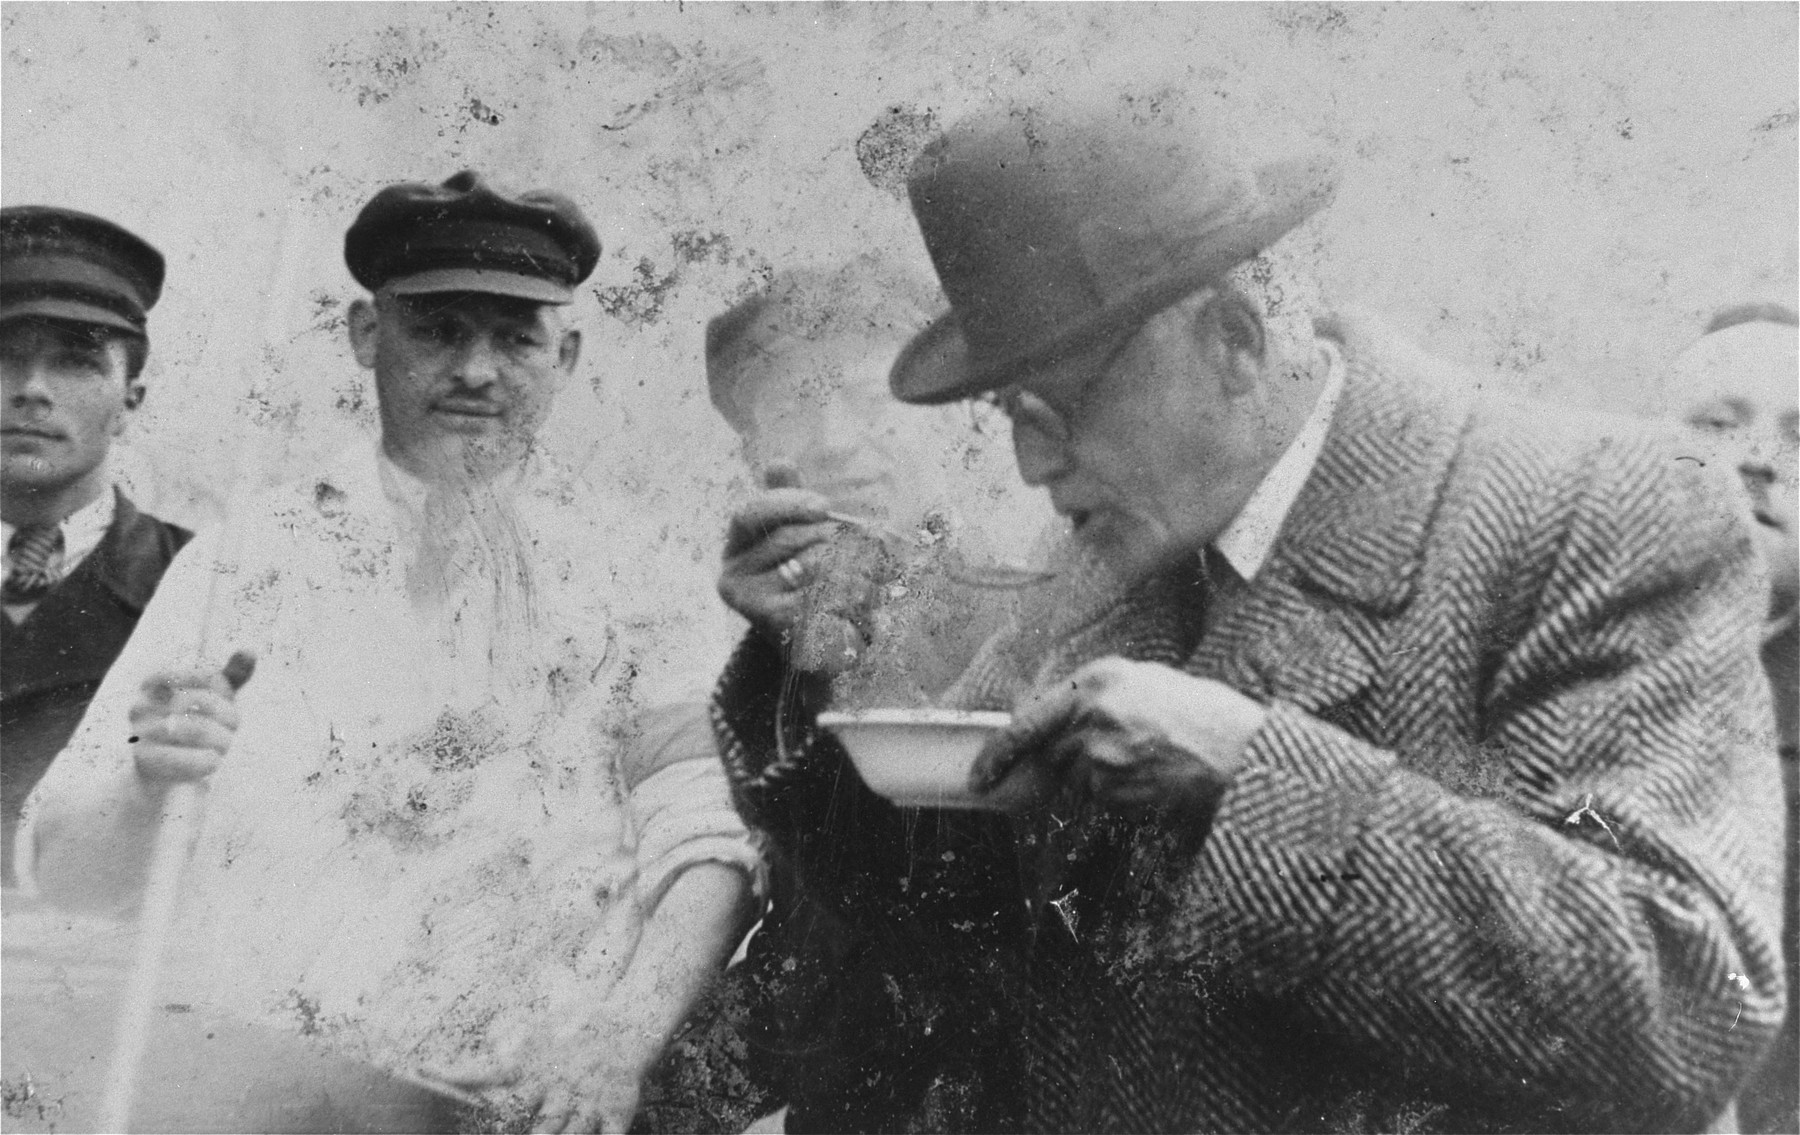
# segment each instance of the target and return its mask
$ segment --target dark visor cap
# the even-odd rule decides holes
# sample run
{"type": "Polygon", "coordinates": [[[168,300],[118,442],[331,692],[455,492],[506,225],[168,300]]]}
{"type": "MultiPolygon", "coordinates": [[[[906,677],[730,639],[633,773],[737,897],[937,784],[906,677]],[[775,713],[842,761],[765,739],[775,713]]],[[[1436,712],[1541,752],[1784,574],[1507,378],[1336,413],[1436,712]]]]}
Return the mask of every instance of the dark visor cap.
{"type": "Polygon", "coordinates": [[[148,313],[159,299],[165,272],[164,258],[154,247],[117,224],[95,215],[51,206],[17,206],[0,209],[0,323],[21,318],[49,319],[104,326],[143,338],[148,313]]]}
{"type": "Polygon", "coordinates": [[[545,303],[571,303],[575,287],[593,271],[602,249],[596,231],[572,200],[544,189],[517,194],[502,192],[474,171],[462,171],[440,185],[401,183],[382,189],[363,209],[345,237],[345,260],[354,279],[372,292],[385,289],[396,294],[476,292],[518,297],[545,303]]]}

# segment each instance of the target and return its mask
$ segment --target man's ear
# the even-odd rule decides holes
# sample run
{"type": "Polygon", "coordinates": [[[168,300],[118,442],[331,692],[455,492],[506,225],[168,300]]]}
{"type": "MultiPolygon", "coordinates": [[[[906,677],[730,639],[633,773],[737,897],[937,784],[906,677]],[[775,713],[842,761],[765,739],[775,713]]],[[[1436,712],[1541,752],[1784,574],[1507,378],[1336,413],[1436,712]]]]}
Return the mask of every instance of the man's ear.
{"type": "Polygon", "coordinates": [[[122,436],[132,414],[142,403],[146,394],[145,384],[136,380],[127,380],[123,401],[124,413],[115,416],[111,426],[111,436],[116,437],[122,436]]]}
{"type": "Polygon", "coordinates": [[[379,327],[379,314],[373,300],[360,298],[352,302],[347,313],[347,328],[354,355],[359,365],[366,369],[375,369],[379,327]]]}
{"type": "Polygon", "coordinates": [[[559,342],[558,359],[559,367],[567,374],[573,374],[579,359],[582,338],[579,329],[570,329],[563,332],[559,342]]]}
{"type": "Polygon", "coordinates": [[[1261,383],[1268,357],[1268,340],[1262,312],[1245,297],[1227,288],[1219,294],[1209,306],[1223,363],[1221,381],[1227,396],[1241,397],[1254,391],[1261,383]]]}

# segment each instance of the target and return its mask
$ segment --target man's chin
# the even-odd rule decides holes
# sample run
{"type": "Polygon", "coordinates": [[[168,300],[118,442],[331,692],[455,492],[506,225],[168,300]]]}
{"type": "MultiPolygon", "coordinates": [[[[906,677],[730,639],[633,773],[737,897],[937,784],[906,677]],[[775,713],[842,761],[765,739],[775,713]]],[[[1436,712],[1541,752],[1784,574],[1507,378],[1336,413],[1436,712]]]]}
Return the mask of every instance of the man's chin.
{"type": "Polygon", "coordinates": [[[1078,547],[1102,569],[1115,585],[1129,587],[1138,584],[1178,558],[1178,552],[1147,540],[1136,525],[1118,523],[1110,518],[1095,516],[1072,528],[1072,537],[1078,547]]]}
{"type": "Polygon", "coordinates": [[[1784,614],[1795,607],[1797,590],[1800,590],[1800,571],[1796,567],[1793,527],[1790,525],[1783,527],[1769,525],[1761,527],[1758,532],[1765,561],[1770,576],[1773,604],[1777,614],[1784,614]]]}
{"type": "Polygon", "coordinates": [[[1769,616],[1770,622],[1779,622],[1787,620],[1800,604],[1800,595],[1796,591],[1791,581],[1787,581],[1785,586],[1780,582],[1772,589],[1769,616]]]}
{"type": "Polygon", "coordinates": [[[459,482],[487,480],[520,466],[528,451],[528,446],[518,444],[509,437],[491,433],[441,434],[431,444],[414,449],[416,471],[426,479],[459,482]]]}
{"type": "Polygon", "coordinates": [[[72,479],[66,471],[39,453],[10,451],[0,454],[0,481],[10,488],[21,489],[49,489],[56,488],[72,479]]]}

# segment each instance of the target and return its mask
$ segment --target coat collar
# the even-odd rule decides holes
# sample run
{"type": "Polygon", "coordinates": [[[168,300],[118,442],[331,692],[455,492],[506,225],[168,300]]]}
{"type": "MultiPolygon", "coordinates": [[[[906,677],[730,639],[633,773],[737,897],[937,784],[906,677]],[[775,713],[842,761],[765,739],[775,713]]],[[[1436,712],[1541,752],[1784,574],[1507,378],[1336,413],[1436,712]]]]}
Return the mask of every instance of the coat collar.
{"type": "Polygon", "coordinates": [[[167,563],[157,525],[141,523],[142,514],[123,493],[115,488],[116,502],[113,520],[108,532],[93,554],[94,566],[100,582],[134,614],[141,614],[156,589],[167,563]]]}
{"type": "Polygon", "coordinates": [[[1272,575],[1289,575],[1300,585],[1380,615],[1393,615],[1411,599],[1429,525],[1468,416],[1468,397],[1460,374],[1367,322],[1332,318],[1320,330],[1344,344],[1348,370],[1345,394],[1311,477],[1297,499],[1271,556],[1272,575]]]}
{"type": "Polygon", "coordinates": [[[1430,525],[1468,415],[1467,399],[1450,369],[1378,330],[1334,320],[1321,329],[1343,342],[1348,369],[1344,394],[1319,458],[1278,537],[1268,565],[1231,604],[1186,662],[1190,673],[1222,680],[1261,699],[1279,698],[1326,716],[1352,705],[1371,684],[1387,656],[1387,624],[1412,599],[1430,525]]]}
{"type": "Polygon", "coordinates": [[[113,523],[99,547],[39,603],[24,622],[5,625],[6,656],[0,690],[8,701],[37,691],[99,681],[117,656],[173,556],[189,536],[186,531],[142,514],[120,493],[113,523]]]}
{"type": "Polygon", "coordinates": [[[1350,704],[1371,682],[1386,656],[1386,624],[1412,597],[1429,527],[1469,412],[1458,373],[1380,330],[1333,319],[1320,329],[1343,344],[1347,368],[1345,388],[1322,449],[1271,550],[1270,559],[1194,647],[1195,595],[1178,567],[1151,579],[1063,636],[1038,664],[995,663],[995,674],[984,675],[980,704],[1004,704],[1025,688],[1042,684],[1106,654],[1182,666],[1194,675],[1220,680],[1261,699],[1280,697],[1314,713],[1350,704]]]}
{"type": "Polygon", "coordinates": [[[1287,517],[1313,471],[1341,400],[1347,368],[1340,345],[1321,339],[1321,354],[1327,374],[1318,398],[1293,439],[1211,547],[1241,579],[1253,579],[1267,562],[1287,517]]]}

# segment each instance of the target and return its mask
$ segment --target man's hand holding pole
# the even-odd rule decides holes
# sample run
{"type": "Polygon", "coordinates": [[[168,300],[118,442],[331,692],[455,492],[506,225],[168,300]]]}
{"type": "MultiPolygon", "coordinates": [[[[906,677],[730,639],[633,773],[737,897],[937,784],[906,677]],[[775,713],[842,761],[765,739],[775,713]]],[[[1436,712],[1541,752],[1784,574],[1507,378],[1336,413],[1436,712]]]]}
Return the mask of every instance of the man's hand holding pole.
{"type": "Polygon", "coordinates": [[[181,876],[202,816],[200,782],[215,770],[228,750],[238,723],[234,697],[255,670],[255,656],[238,650],[219,672],[168,672],[145,681],[142,697],[131,711],[135,767],[145,788],[162,794],[161,817],[151,850],[139,916],[139,930],[110,1063],[100,1131],[130,1131],[130,1104],[147,1040],[167,939],[179,893],[181,876]]]}
{"type": "Polygon", "coordinates": [[[239,722],[234,697],[255,670],[255,657],[247,651],[234,652],[221,671],[202,670],[160,673],[145,681],[141,697],[131,710],[133,756],[136,770],[147,786],[165,786],[202,780],[215,770],[228,749],[239,722]]]}

